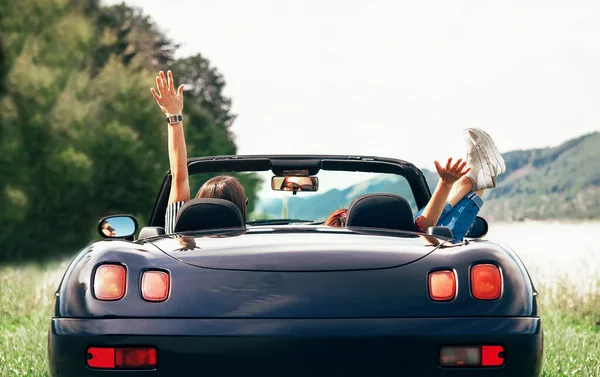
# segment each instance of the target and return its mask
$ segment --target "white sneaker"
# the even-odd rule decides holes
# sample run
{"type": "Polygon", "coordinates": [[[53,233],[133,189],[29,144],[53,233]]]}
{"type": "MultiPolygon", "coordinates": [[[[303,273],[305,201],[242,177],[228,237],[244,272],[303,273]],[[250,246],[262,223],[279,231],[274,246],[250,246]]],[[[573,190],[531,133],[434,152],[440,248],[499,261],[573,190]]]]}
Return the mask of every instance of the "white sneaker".
{"type": "Polygon", "coordinates": [[[503,174],[507,169],[505,161],[502,155],[497,148],[493,140],[489,134],[483,130],[478,128],[468,128],[463,131],[463,134],[471,140],[475,145],[479,145],[483,147],[486,151],[490,152],[490,160],[494,165],[496,169],[497,175],[503,174]]]}
{"type": "Polygon", "coordinates": [[[473,184],[473,190],[477,190],[496,187],[496,177],[503,173],[507,169],[504,160],[491,140],[488,135],[484,134],[479,130],[475,129],[466,129],[463,132],[467,146],[467,167],[472,168],[467,175],[473,184]]]}

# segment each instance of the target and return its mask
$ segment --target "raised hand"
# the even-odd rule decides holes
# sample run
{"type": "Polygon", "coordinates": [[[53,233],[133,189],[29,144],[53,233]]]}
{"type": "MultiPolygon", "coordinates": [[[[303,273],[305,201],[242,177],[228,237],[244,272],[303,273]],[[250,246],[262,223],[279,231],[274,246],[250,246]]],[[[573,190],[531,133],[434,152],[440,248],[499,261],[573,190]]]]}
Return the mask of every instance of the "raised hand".
{"type": "Polygon", "coordinates": [[[462,159],[458,159],[454,165],[452,165],[452,158],[449,158],[444,169],[438,161],[435,161],[435,166],[441,181],[446,184],[451,185],[469,172],[470,168],[465,169],[467,163],[466,161],[462,162],[462,159]]]}
{"type": "Polygon", "coordinates": [[[172,73],[170,70],[167,72],[168,80],[165,76],[164,72],[160,70],[159,76],[156,77],[156,83],[158,92],[153,88],[149,89],[163,112],[167,115],[177,115],[182,113],[183,107],[183,93],[184,85],[180,85],[176,92],[174,88],[174,82],[172,73]]]}
{"type": "Polygon", "coordinates": [[[187,251],[191,251],[197,249],[201,249],[196,245],[195,240],[195,238],[190,236],[183,236],[177,235],[172,238],[177,239],[178,243],[179,242],[182,247],[178,249],[173,250],[176,251],[180,251],[182,252],[187,251]]]}

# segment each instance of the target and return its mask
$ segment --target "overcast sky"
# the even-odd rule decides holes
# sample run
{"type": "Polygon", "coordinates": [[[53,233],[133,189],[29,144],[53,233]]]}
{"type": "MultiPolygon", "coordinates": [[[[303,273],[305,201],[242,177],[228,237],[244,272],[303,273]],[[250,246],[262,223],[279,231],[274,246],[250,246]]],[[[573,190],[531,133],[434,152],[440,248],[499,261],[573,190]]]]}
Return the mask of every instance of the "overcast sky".
{"type": "MultiPolygon", "coordinates": [[[[226,94],[233,99],[233,112],[239,115],[233,127],[239,154],[286,153],[319,153],[377,155],[406,159],[423,168],[433,169],[432,159],[450,156],[461,157],[464,150],[461,129],[474,126],[486,129],[494,138],[501,151],[557,145],[568,139],[600,128],[600,1],[560,1],[382,1],[326,0],[304,1],[265,0],[127,0],[128,5],[141,7],[173,41],[182,44],[178,57],[201,52],[223,74],[227,83],[226,94]]],[[[122,1],[104,0],[105,5],[122,1]]]]}

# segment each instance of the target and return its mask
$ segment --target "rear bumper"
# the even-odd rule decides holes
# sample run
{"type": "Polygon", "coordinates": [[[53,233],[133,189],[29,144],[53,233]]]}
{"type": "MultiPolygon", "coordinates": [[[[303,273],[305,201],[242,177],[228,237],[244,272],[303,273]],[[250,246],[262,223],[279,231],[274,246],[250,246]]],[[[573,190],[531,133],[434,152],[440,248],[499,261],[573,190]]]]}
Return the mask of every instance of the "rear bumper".
{"type": "Polygon", "coordinates": [[[176,319],[154,318],[102,319],[77,319],[53,318],[49,334],[49,355],[50,377],[85,377],[114,375],[139,376],[259,376],[263,377],[276,376],[429,376],[486,376],[537,377],[541,375],[542,351],[542,325],[539,318],[399,318],[377,319],[176,319]],[[158,368],[151,371],[99,371],[86,367],[86,351],[89,346],[153,346],[158,348],[158,368]],[[438,363],[439,350],[442,345],[475,345],[499,344],[505,347],[505,365],[499,368],[476,368],[442,369],[438,363]]]}

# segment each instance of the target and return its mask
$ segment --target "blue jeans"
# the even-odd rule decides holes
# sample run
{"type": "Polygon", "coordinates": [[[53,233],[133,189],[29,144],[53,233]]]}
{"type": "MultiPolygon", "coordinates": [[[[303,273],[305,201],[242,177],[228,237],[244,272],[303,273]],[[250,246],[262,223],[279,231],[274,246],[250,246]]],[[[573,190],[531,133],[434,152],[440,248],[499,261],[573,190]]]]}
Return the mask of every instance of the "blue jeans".
{"type": "MultiPolygon", "coordinates": [[[[447,202],[438,221],[437,226],[446,226],[452,231],[453,235],[456,240],[462,240],[471,228],[476,217],[483,204],[483,200],[475,193],[471,191],[453,207],[447,202]]],[[[415,220],[421,215],[425,208],[423,208],[414,215],[415,220]]]]}

